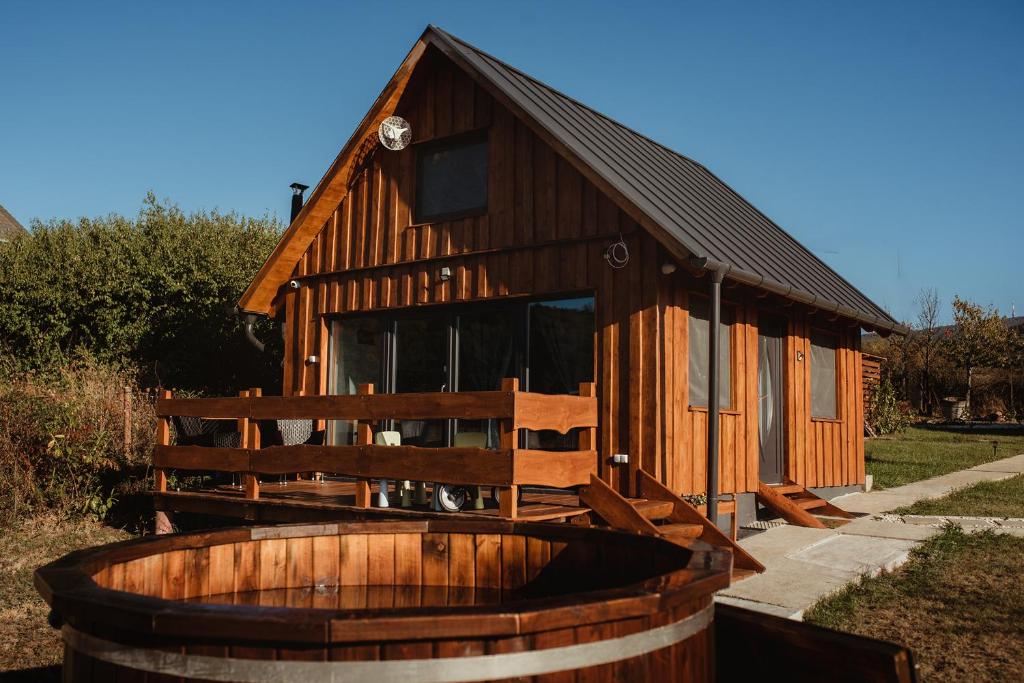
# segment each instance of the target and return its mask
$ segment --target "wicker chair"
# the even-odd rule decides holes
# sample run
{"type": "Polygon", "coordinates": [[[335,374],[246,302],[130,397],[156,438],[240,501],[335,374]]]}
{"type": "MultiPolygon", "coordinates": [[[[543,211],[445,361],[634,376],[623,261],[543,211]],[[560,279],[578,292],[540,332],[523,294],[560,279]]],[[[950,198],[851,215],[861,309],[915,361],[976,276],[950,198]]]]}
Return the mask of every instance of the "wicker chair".
{"type": "MultiPolygon", "coordinates": [[[[295,419],[289,419],[287,420],[276,420],[276,428],[282,445],[287,446],[299,445],[309,441],[313,433],[313,421],[309,420],[295,419]]],[[[287,485],[287,475],[280,475],[279,483],[283,485],[287,485]]]]}

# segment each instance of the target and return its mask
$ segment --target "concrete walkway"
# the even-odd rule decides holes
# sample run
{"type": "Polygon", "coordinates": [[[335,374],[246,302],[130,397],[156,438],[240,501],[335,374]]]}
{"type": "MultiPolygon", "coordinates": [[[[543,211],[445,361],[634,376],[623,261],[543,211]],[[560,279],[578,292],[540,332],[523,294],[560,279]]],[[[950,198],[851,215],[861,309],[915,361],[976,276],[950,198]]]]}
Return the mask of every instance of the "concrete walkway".
{"type": "Polygon", "coordinates": [[[845,495],[831,500],[837,506],[852,512],[862,512],[868,515],[835,529],[813,529],[786,525],[777,527],[740,541],[741,545],[766,566],[766,572],[736,583],[718,594],[716,600],[793,619],[802,619],[803,612],[821,598],[866,575],[873,575],[896,568],[906,560],[914,546],[940,532],[940,526],[884,519],[882,513],[922,500],[942,497],[957,489],[984,481],[996,481],[1024,473],[1024,453],[964,470],[890,489],[845,495]]]}

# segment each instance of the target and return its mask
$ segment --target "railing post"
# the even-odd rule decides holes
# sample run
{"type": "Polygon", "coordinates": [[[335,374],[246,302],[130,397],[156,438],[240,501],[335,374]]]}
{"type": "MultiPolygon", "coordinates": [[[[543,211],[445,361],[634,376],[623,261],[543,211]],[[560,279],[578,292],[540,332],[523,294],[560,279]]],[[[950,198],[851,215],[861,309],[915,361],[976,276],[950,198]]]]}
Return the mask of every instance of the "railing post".
{"type": "MultiPolygon", "coordinates": [[[[162,416],[157,418],[156,445],[166,446],[170,445],[171,438],[170,423],[170,417],[162,416]]],[[[155,513],[155,534],[164,534],[173,532],[173,526],[170,513],[157,509],[155,513]]],[[[154,492],[163,493],[167,491],[167,481],[166,472],[162,469],[154,469],[154,492]]],[[[163,389],[158,392],[158,399],[169,399],[173,396],[169,390],[163,389]]]]}
{"type": "MultiPolygon", "coordinates": [[[[518,485],[513,484],[509,487],[500,489],[499,498],[499,512],[501,516],[513,519],[518,518],[518,485]]],[[[513,428],[515,415],[499,420],[499,436],[500,448],[504,451],[510,451],[518,448],[518,431],[513,428]]],[[[505,392],[519,392],[519,378],[503,378],[500,389],[505,392]]]]}
{"type": "MultiPolygon", "coordinates": [[[[355,503],[357,507],[368,508],[371,506],[371,494],[369,481],[364,479],[356,479],[355,486],[355,503]]],[[[371,445],[373,438],[371,421],[366,420],[359,420],[357,423],[356,436],[356,445],[371,445]]],[[[370,383],[368,384],[362,384],[357,387],[357,395],[374,395],[374,385],[370,383]]]]}
{"type": "MultiPolygon", "coordinates": [[[[252,452],[260,448],[260,434],[258,423],[247,415],[238,421],[238,429],[240,433],[240,444],[242,448],[250,451],[250,471],[243,474],[243,482],[246,498],[252,500],[259,500],[260,490],[257,474],[252,469],[252,452]]],[[[262,392],[261,388],[252,388],[247,391],[241,391],[239,396],[254,398],[261,396],[262,392]]]]}
{"type": "MultiPolygon", "coordinates": [[[[580,429],[579,438],[579,450],[596,450],[596,427],[588,427],[580,429]]],[[[579,396],[586,398],[594,398],[596,394],[594,382],[581,382],[579,385],[579,396]]]]}

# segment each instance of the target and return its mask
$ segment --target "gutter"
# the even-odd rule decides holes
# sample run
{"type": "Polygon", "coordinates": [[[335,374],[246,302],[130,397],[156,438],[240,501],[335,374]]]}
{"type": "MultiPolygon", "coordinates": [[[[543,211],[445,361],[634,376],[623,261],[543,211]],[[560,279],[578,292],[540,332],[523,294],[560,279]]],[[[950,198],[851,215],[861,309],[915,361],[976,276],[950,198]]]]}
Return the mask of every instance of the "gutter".
{"type": "Polygon", "coordinates": [[[761,288],[789,299],[850,318],[863,324],[902,335],[907,335],[911,331],[907,326],[853,309],[799,290],[790,285],[784,285],[764,277],[733,268],[731,265],[706,257],[692,257],[688,260],[695,267],[701,270],[716,271],[724,270],[726,276],[738,282],[761,288]]]}

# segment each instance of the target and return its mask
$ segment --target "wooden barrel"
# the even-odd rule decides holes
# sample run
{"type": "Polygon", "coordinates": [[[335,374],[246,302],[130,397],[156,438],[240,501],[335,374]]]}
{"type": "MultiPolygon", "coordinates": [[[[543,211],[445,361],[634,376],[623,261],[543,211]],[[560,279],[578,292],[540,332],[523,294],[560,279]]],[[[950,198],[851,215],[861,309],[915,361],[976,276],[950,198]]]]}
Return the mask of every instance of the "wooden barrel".
{"type": "Polygon", "coordinates": [[[567,525],[430,519],[425,521],[340,523],[243,528],[144,538],[77,552],[37,570],[35,585],[53,609],[52,620],[64,632],[66,681],[153,680],[280,681],[352,681],[417,683],[506,679],[622,681],[710,681],[713,674],[713,592],[728,585],[731,555],[698,542],[688,549],[659,538],[567,525]]]}

